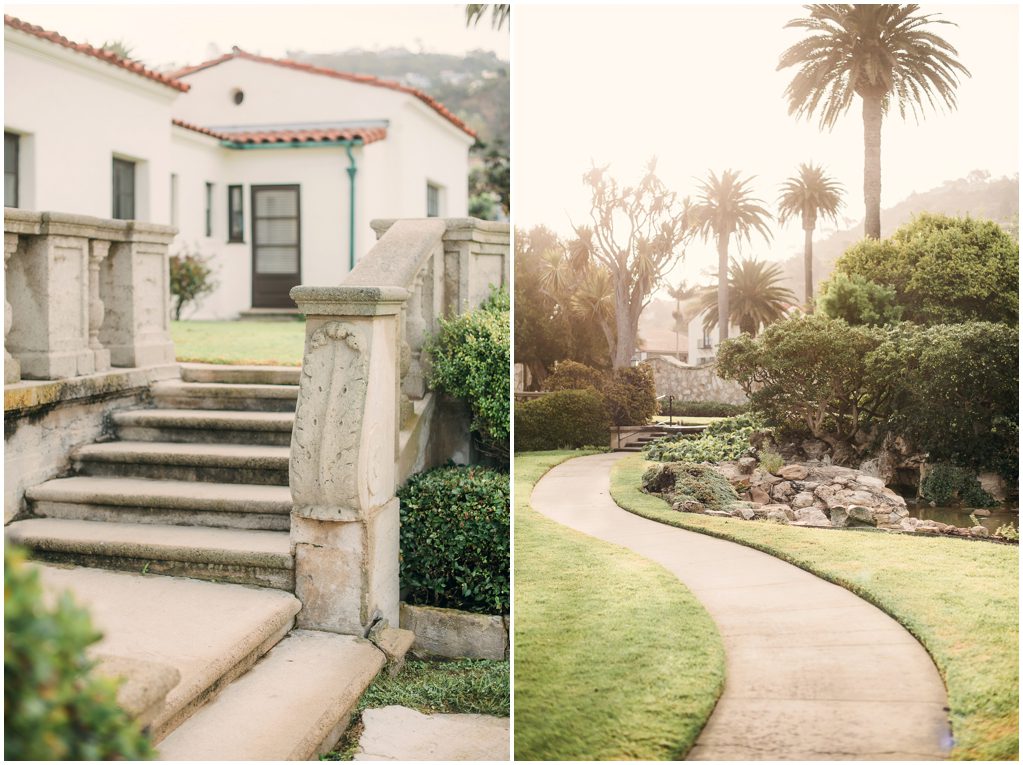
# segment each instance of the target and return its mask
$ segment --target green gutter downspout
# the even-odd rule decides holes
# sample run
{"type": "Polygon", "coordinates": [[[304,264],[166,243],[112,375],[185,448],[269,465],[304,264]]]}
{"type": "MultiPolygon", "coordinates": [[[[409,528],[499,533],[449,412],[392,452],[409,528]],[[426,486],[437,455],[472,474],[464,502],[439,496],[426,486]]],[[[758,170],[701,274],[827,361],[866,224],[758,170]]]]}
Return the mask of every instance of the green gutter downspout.
{"type": "Polygon", "coordinates": [[[352,150],[353,146],[359,147],[363,145],[362,139],[354,140],[341,140],[300,143],[275,143],[255,144],[243,143],[227,140],[220,143],[227,148],[244,150],[286,148],[320,148],[338,146],[344,147],[350,163],[346,170],[349,177],[349,189],[350,193],[349,208],[349,272],[355,268],[355,211],[356,185],[355,181],[358,168],[352,150]]]}

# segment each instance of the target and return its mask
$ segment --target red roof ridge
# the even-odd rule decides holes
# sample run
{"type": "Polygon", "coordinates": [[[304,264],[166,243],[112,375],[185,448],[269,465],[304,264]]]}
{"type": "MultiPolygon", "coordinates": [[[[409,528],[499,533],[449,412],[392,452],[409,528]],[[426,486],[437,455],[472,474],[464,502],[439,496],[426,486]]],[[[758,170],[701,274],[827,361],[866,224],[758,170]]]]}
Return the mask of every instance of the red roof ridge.
{"type": "Polygon", "coordinates": [[[224,141],[246,145],[312,143],[335,141],[361,141],[364,146],[386,138],[388,129],[380,126],[362,127],[340,127],[285,129],[262,129],[219,131],[195,125],[179,119],[172,119],[173,125],[224,141]]]}
{"type": "Polygon", "coordinates": [[[28,23],[13,16],[4,14],[4,25],[31,35],[83,54],[88,55],[182,92],[187,92],[190,87],[187,83],[179,82],[176,78],[150,69],[138,62],[123,57],[111,52],[83,43],[76,43],[55,32],[28,23]]]}
{"type": "Polygon", "coordinates": [[[288,59],[277,59],[250,53],[235,46],[231,52],[193,66],[185,67],[171,74],[175,77],[183,77],[235,58],[240,58],[349,81],[402,92],[417,98],[465,133],[475,138],[476,134],[468,125],[438,101],[419,89],[371,75],[349,73],[288,59]]]}

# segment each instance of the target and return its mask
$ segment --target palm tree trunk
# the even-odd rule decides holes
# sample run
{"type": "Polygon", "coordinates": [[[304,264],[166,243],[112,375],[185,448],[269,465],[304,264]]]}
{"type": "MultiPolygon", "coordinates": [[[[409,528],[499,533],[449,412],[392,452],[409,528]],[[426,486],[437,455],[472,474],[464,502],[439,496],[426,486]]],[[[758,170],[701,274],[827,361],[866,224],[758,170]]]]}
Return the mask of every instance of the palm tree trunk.
{"type": "Polygon", "coordinates": [[[864,153],[864,186],[865,220],[864,233],[867,238],[881,239],[880,207],[881,187],[881,137],[882,115],[882,93],[862,95],[863,101],[864,153]]]}
{"type": "Polygon", "coordinates": [[[728,250],[729,232],[720,232],[717,237],[717,245],[719,261],[718,311],[719,342],[729,338],[729,302],[728,279],[728,250]]]}
{"type": "Polygon", "coordinates": [[[813,291],[813,267],[812,263],[813,253],[813,228],[804,228],[804,267],[805,289],[805,309],[808,314],[812,314],[814,310],[813,291]]]}

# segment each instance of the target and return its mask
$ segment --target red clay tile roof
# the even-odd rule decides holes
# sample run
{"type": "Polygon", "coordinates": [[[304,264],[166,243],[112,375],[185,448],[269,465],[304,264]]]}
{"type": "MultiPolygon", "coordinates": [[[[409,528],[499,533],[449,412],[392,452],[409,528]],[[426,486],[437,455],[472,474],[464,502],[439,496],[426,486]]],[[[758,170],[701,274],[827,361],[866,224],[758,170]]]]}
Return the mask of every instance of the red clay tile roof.
{"type": "Polygon", "coordinates": [[[240,58],[345,80],[398,91],[414,96],[434,110],[450,122],[473,138],[477,134],[460,119],[440,103],[422,91],[396,82],[382,79],[374,76],[349,73],[287,59],[277,59],[252,54],[235,47],[232,52],[211,60],[192,66],[183,68],[171,74],[177,79],[214,66],[235,58],[240,58]]]}
{"type": "Polygon", "coordinates": [[[364,145],[385,139],[387,135],[387,129],[383,127],[361,127],[285,130],[218,131],[188,123],[174,118],[171,123],[179,127],[207,135],[222,141],[252,145],[267,144],[280,144],[311,143],[337,141],[361,141],[364,145]]]}
{"type": "Polygon", "coordinates": [[[190,86],[172,77],[147,68],[138,62],[121,57],[114,53],[97,48],[87,44],[73,42],[53,31],[49,31],[37,26],[30,24],[10,15],[4,15],[4,22],[5,26],[15,29],[83,54],[91,56],[182,92],[188,91],[190,86]]]}

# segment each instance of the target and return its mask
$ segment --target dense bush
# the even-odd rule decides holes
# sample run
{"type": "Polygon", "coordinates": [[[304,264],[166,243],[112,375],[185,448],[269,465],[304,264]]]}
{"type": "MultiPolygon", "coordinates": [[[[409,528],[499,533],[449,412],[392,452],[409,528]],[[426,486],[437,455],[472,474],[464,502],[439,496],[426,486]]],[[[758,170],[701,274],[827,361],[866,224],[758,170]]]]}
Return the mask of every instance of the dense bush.
{"type": "Polygon", "coordinates": [[[757,453],[749,441],[752,434],[764,428],[763,422],[756,416],[748,413],[738,416],[724,419],[711,424],[703,433],[697,436],[669,436],[653,442],[647,450],[647,459],[663,462],[687,462],[692,463],[730,461],[757,453]]]}
{"type": "Polygon", "coordinates": [[[976,476],[971,471],[946,463],[939,463],[932,466],[920,485],[920,496],[925,500],[944,506],[961,504],[972,507],[991,507],[997,504],[993,497],[982,488],[976,476]]]}
{"type": "Polygon", "coordinates": [[[509,565],[510,492],[508,474],[487,468],[475,466],[440,468],[414,475],[399,492],[401,521],[401,581],[409,603],[452,608],[484,613],[508,613],[510,588],[509,565]]]}
{"type": "Polygon", "coordinates": [[[607,382],[607,377],[604,372],[571,360],[563,360],[558,362],[554,370],[544,381],[544,389],[548,391],[567,390],[579,390],[587,388],[593,388],[599,391],[603,389],[607,382]]]}
{"type": "Polygon", "coordinates": [[[503,290],[496,293],[479,309],[440,322],[441,326],[437,336],[428,343],[426,350],[432,363],[431,386],[465,401],[469,406],[472,416],[471,428],[479,435],[482,450],[505,460],[509,452],[510,407],[509,403],[510,331],[507,297],[503,290]]]}
{"type": "Polygon", "coordinates": [[[668,464],[654,465],[646,470],[642,478],[643,487],[647,492],[660,494],[672,505],[673,509],[685,509],[684,504],[695,502],[710,510],[728,510],[739,498],[734,488],[726,478],[711,467],[685,462],[672,462],[668,464]]]}
{"type": "Polygon", "coordinates": [[[667,398],[660,400],[659,407],[659,413],[665,416],[669,415],[684,417],[732,417],[740,414],[748,410],[748,405],[739,405],[722,402],[700,401],[672,400],[670,406],[667,398]]]}
{"type": "Polygon", "coordinates": [[[210,259],[196,252],[187,251],[169,257],[170,280],[170,290],[174,300],[174,318],[179,321],[184,307],[216,289],[218,283],[212,278],[213,270],[209,265],[210,259]]]}
{"type": "Polygon", "coordinates": [[[4,553],[5,604],[4,673],[4,740],[5,760],[60,760],[151,759],[155,753],[136,723],[116,705],[116,681],[92,675],[94,662],[86,657],[86,648],[100,639],[86,611],[76,605],[65,592],[51,606],[44,597],[37,573],[26,566],[23,553],[7,546],[4,553]]]}
{"type": "Polygon", "coordinates": [[[837,272],[830,280],[823,285],[818,305],[823,313],[833,318],[840,318],[851,324],[882,325],[897,322],[901,319],[903,310],[897,302],[897,298],[894,288],[880,285],[857,274],[850,276],[837,272]]]}
{"type": "Polygon", "coordinates": [[[592,389],[551,392],[539,398],[515,404],[515,446],[517,451],[530,451],[608,445],[610,436],[609,432],[610,424],[602,395],[592,389]]]}
{"type": "Polygon", "coordinates": [[[888,239],[881,241],[866,239],[850,248],[836,263],[835,274],[860,277],[893,290],[906,320],[922,324],[956,323],[974,320],[1014,323],[1018,322],[1018,245],[1001,227],[991,221],[923,213],[899,229],[888,239]]]}
{"type": "Polygon", "coordinates": [[[610,380],[603,389],[605,404],[612,424],[620,426],[647,424],[657,411],[657,398],[652,369],[646,363],[637,366],[614,369],[610,380]]]}

